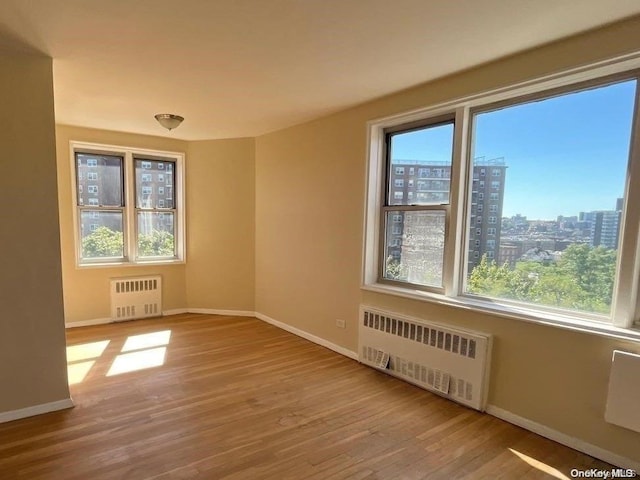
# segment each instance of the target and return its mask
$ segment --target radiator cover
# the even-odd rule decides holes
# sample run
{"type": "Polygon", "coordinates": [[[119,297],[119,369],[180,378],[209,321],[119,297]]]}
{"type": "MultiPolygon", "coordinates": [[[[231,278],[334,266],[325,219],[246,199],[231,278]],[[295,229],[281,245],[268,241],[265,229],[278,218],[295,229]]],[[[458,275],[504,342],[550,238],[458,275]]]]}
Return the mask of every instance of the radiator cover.
{"type": "Polygon", "coordinates": [[[157,275],[152,276],[136,277],[114,278],[110,280],[111,318],[115,321],[119,321],[158,316],[162,315],[162,287],[161,276],[157,275]]]}
{"type": "Polygon", "coordinates": [[[492,339],[490,335],[461,329],[361,305],[359,327],[359,362],[368,365],[462,404],[481,411],[485,409],[492,339]]]}

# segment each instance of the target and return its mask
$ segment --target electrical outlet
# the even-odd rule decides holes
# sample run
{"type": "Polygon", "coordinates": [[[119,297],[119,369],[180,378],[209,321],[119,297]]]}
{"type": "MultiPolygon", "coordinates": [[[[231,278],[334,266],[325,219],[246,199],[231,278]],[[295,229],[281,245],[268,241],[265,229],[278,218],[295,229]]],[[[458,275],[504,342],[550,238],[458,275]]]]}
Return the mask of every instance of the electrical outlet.
{"type": "Polygon", "coordinates": [[[345,328],[346,328],[346,320],[336,319],[336,327],[344,329],[345,328]]]}

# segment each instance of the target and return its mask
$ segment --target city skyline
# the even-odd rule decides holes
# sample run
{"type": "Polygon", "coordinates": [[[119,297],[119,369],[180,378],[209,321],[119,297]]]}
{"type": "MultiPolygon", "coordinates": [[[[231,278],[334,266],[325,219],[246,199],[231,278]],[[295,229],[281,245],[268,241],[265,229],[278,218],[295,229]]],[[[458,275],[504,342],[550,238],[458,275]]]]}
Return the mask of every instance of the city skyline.
{"type": "MultiPolygon", "coordinates": [[[[503,218],[519,214],[531,220],[556,220],[558,216],[574,216],[582,212],[615,210],[617,198],[624,198],[636,81],[625,81],[605,86],[504,108],[479,112],[473,118],[475,136],[472,151],[473,158],[504,158],[506,166],[503,218]],[[544,179],[545,194],[540,195],[540,184],[529,180],[536,177],[544,179]]],[[[402,163],[406,160],[418,162],[446,162],[451,160],[451,125],[428,129],[428,134],[418,131],[403,135],[401,141],[395,141],[392,157],[394,163],[402,163]]]]}

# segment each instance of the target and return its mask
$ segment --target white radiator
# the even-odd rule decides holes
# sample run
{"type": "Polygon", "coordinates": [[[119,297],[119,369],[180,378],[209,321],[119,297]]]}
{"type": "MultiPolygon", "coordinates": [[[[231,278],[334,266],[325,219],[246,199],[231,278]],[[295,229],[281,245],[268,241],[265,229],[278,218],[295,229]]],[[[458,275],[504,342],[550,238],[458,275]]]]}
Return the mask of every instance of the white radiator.
{"type": "Polygon", "coordinates": [[[486,402],[491,346],[491,335],[467,331],[368,307],[361,305],[359,328],[359,361],[416,385],[478,410],[484,410],[486,402]]]}
{"type": "Polygon", "coordinates": [[[605,414],[606,421],[635,431],[640,433],[640,384],[638,380],[640,376],[640,355],[614,350],[613,355],[605,414]]]}
{"type": "Polygon", "coordinates": [[[162,314],[162,295],[161,278],[158,274],[153,276],[137,277],[115,278],[111,279],[110,297],[111,301],[111,318],[115,321],[129,320],[134,319],[158,316],[162,314]]]}

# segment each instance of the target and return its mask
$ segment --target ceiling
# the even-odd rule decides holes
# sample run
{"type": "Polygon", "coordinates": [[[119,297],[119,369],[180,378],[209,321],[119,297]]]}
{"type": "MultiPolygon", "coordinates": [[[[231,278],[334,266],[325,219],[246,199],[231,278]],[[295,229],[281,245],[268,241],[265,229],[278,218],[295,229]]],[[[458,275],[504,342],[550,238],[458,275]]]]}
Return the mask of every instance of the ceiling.
{"type": "Polygon", "coordinates": [[[37,50],[53,57],[56,118],[57,123],[179,138],[189,140],[255,136],[315,118],[383,95],[636,14],[640,14],[640,0],[168,0],[0,0],[0,42],[4,47],[37,50]],[[187,118],[179,129],[167,133],[152,119],[155,113],[177,113],[187,118]]]}

